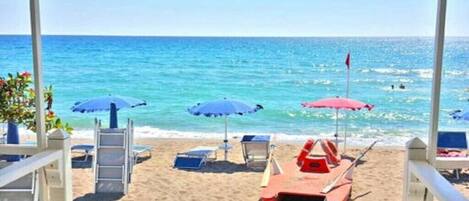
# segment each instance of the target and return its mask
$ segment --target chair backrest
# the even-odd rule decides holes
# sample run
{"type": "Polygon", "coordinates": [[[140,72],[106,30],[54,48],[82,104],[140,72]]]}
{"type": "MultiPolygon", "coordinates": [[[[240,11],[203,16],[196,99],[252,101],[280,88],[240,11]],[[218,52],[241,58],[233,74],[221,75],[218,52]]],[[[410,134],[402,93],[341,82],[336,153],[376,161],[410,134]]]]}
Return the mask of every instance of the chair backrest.
{"type": "Polygon", "coordinates": [[[249,156],[250,155],[260,156],[264,156],[267,158],[269,154],[270,144],[270,136],[268,135],[244,135],[241,141],[243,150],[243,154],[245,158],[249,156]]]}
{"type": "Polygon", "coordinates": [[[437,147],[440,148],[445,148],[464,149],[468,149],[468,146],[466,136],[466,132],[458,131],[439,131],[438,134],[437,147]]]}

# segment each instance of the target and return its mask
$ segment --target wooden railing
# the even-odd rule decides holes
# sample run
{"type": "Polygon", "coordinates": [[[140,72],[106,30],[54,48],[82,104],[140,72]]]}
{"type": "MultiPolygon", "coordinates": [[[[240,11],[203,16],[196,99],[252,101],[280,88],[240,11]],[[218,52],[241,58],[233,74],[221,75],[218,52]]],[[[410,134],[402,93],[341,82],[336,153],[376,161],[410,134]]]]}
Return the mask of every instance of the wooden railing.
{"type": "Polygon", "coordinates": [[[25,159],[17,162],[15,162],[4,168],[0,169],[0,188],[32,172],[36,171],[43,175],[39,183],[43,195],[39,195],[41,201],[72,201],[72,195],[71,157],[70,152],[70,139],[67,133],[61,130],[55,130],[48,136],[48,146],[46,150],[39,150],[36,146],[28,145],[0,145],[0,154],[31,155],[25,159]]]}
{"type": "Polygon", "coordinates": [[[467,199],[450,183],[426,160],[427,149],[427,145],[418,138],[414,138],[407,143],[406,148],[406,156],[404,178],[404,187],[403,200],[406,201],[416,200],[423,201],[431,201],[435,197],[440,201],[467,201],[467,199]]]}

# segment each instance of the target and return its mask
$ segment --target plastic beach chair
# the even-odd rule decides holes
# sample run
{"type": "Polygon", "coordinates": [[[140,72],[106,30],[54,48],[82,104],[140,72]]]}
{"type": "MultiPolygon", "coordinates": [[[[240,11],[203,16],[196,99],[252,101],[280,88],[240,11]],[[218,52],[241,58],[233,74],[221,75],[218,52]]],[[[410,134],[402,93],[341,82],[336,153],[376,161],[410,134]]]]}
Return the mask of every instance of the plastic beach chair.
{"type": "MultiPolygon", "coordinates": [[[[0,201],[38,201],[38,196],[36,192],[38,191],[38,183],[37,174],[35,170],[34,172],[30,173],[0,188],[0,201]]],[[[0,162],[0,169],[7,166],[11,164],[10,162],[0,162]]]]}
{"type": "MultiPolygon", "coordinates": [[[[446,158],[449,157],[464,158],[468,156],[465,152],[468,148],[467,140],[466,136],[466,132],[454,131],[440,131],[439,133],[438,131],[437,152],[437,157],[442,157],[446,158]]],[[[459,179],[459,170],[455,169],[456,178],[459,179]]]]}
{"type": "Polygon", "coordinates": [[[245,162],[248,167],[265,167],[265,164],[266,166],[270,151],[270,135],[244,135],[241,141],[243,155],[245,162]]]}
{"type": "Polygon", "coordinates": [[[180,153],[177,154],[174,163],[174,167],[180,169],[201,169],[204,164],[208,161],[211,161],[216,160],[218,147],[217,147],[198,146],[186,152],[180,153]]]}

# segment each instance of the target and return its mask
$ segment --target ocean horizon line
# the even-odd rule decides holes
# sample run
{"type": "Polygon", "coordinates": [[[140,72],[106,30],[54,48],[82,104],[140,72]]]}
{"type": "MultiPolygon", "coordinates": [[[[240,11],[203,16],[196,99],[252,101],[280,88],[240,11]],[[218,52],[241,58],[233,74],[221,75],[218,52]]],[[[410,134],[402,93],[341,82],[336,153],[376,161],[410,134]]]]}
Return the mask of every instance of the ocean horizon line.
{"type": "MultiPolygon", "coordinates": [[[[393,35],[387,36],[382,35],[374,36],[358,36],[360,35],[354,36],[353,35],[347,36],[343,36],[339,35],[335,36],[334,35],[328,36],[311,36],[301,35],[295,36],[279,35],[275,36],[275,35],[270,36],[266,35],[251,35],[253,36],[245,35],[134,35],[106,34],[100,35],[102,34],[42,34],[42,36],[49,36],[82,37],[134,37],[139,38],[137,37],[160,38],[375,38],[379,39],[386,38],[429,38],[431,39],[435,36],[426,36],[424,35],[420,36],[416,35],[404,36],[393,35]]],[[[10,34],[0,33],[0,36],[30,36],[30,34],[10,34]]],[[[446,36],[446,38],[469,38],[469,36],[446,36]]]]}

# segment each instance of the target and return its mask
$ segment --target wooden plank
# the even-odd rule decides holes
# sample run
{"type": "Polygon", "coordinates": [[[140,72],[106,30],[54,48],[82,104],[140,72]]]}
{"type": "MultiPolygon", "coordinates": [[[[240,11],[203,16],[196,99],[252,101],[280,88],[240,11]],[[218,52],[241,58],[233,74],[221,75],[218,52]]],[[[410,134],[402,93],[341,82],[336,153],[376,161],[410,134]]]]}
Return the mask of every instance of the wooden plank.
{"type": "Polygon", "coordinates": [[[35,146],[33,145],[27,145],[9,144],[0,144],[0,154],[22,155],[33,155],[41,151],[35,146]]]}
{"type": "Polygon", "coordinates": [[[47,151],[41,152],[21,161],[13,163],[13,164],[1,169],[0,170],[0,188],[26,175],[53,162],[57,160],[62,159],[63,151],[61,150],[49,150],[47,151]]]}
{"type": "Polygon", "coordinates": [[[454,186],[447,181],[435,168],[428,163],[424,161],[412,161],[412,159],[409,163],[409,168],[412,174],[416,176],[433,195],[440,201],[469,201],[460,192],[456,190],[454,186]]]}
{"type": "Polygon", "coordinates": [[[436,159],[435,166],[436,168],[447,169],[448,169],[469,168],[469,157],[437,157],[436,159]]]}

